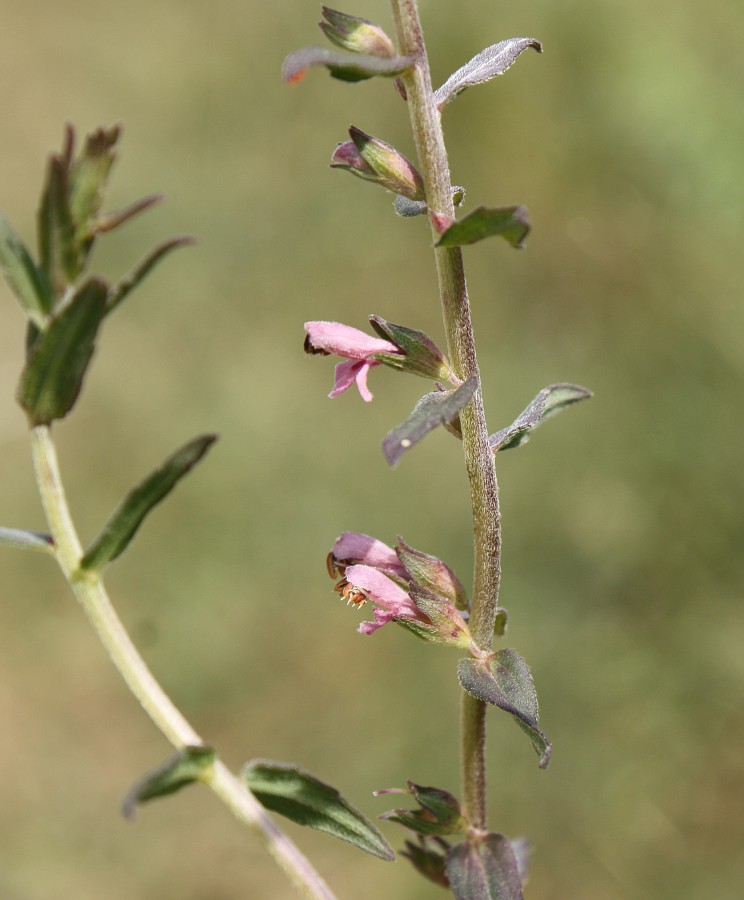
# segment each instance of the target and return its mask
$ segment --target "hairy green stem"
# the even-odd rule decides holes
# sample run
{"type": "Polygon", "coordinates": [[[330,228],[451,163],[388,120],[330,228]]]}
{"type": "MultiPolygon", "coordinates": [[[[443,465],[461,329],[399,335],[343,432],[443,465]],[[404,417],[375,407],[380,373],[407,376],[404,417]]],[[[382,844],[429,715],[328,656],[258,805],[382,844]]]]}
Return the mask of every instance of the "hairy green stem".
{"type": "MultiPolygon", "coordinates": [[[[475,376],[479,385],[472,401],[460,414],[465,462],[470,485],[474,536],[474,582],[471,612],[471,631],[476,642],[483,651],[491,648],[499,592],[501,537],[498,487],[493,454],[489,445],[461,248],[435,248],[435,257],[448,350],[455,373],[461,380],[475,376]]],[[[450,174],[439,113],[434,102],[425,43],[415,0],[390,0],[401,54],[414,56],[417,64],[403,77],[420,169],[425,184],[428,210],[454,218],[450,174]]],[[[464,694],[461,717],[461,740],[463,800],[467,814],[477,826],[486,828],[485,737],[486,704],[464,694]]],[[[439,235],[432,224],[432,233],[436,241],[439,235]]]]}
{"type": "MultiPolygon", "coordinates": [[[[114,609],[99,573],[80,569],[83,552],[68,506],[61,478],[56,449],[48,426],[37,426],[31,430],[31,445],[36,478],[50,531],[55,543],[55,555],[62,571],[108,654],[132,693],[152,720],[173,746],[180,750],[187,746],[204,745],[202,739],[167,695],[150,671],[134,645],[114,609]]],[[[334,900],[334,895],[306,858],[269,816],[250,790],[218,759],[203,777],[204,782],[217,794],[239,820],[250,827],[302,896],[314,900],[334,900]]]]}

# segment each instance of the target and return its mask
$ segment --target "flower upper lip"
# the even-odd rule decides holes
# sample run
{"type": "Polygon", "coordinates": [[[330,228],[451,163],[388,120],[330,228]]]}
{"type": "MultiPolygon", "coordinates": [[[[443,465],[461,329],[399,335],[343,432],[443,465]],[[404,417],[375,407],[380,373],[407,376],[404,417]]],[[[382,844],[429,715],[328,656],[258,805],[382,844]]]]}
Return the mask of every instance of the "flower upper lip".
{"type": "Polygon", "coordinates": [[[400,349],[387,340],[369,335],[353,327],[339,323],[324,321],[313,321],[305,323],[305,352],[341,356],[346,360],[336,365],[334,387],[329,396],[333,398],[344,392],[355,382],[363,399],[369,403],[373,397],[367,386],[368,371],[381,363],[375,358],[378,354],[393,355],[402,355],[400,349]]]}

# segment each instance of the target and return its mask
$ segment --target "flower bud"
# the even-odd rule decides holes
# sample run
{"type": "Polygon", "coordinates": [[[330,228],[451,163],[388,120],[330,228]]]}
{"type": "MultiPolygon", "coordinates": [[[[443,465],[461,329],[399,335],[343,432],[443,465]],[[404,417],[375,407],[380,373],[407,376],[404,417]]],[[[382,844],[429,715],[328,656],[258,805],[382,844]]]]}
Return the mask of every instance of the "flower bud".
{"type": "Polygon", "coordinates": [[[318,24],[321,29],[330,41],[348,51],[376,56],[392,58],[396,53],[393,43],[386,33],[378,26],[366,19],[349,15],[323,6],[322,11],[325,21],[318,24]]]}
{"type": "Polygon", "coordinates": [[[364,162],[372,169],[376,176],[377,183],[394,193],[412,200],[425,200],[424,184],[421,176],[411,162],[392,146],[352,126],[349,130],[350,136],[364,162]]]}

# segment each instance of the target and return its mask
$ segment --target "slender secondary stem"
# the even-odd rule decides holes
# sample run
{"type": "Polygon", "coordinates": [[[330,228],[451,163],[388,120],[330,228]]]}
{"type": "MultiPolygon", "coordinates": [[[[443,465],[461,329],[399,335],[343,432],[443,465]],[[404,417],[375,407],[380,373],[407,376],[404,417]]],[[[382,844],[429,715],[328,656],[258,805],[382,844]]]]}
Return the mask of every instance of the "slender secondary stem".
{"type": "MultiPolygon", "coordinates": [[[[499,499],[493,454],[489,445],[461,248],[435,248],[435,257],[448,350],[455,373],[461,379],[475,377],[479,385],[471,402],[460,414],[465,462],[470,485],[474,536],[474,582],[470,624],[474,640],[482,650],[490,650],[498,602],[501,546],[499,499]]],[[[434,101],[424,38],[415,0],[391,0],[401,54],[414,56],[417,64],[403,78],[407,93],[409,113],[430,211],[454,217],[450,175],[439,112],[434,101]]],[[[467,812],[474,824],[486,828],[485,739],[485,704],[466,694],[462,700],[461,737],[463,800],[467,812]]],[[[432,225],[433,238],[440,236],[432,225]]]]}
{"type": "MultiPolygon", "coordinates": [[[[61,477],[55,445],[48,426],[37,426],[31,430],[31,445],[36,478],[51,534],[55,543],[55,555],[62,571],[114,664],[132,693],[152,720],[174,747],[180,748],[204,745],[201,738],[157,682],[131,640],[115,611],[99,574],[79,568],[83,552],[68,506],[61,477]]],[[[334,900],[334,895],[306,858],[270,817],[249,790],[221,761],[217,760],[202,779],[223,801],[238,819],[250,827],[302,896],[314,900],[334,900]]]]}

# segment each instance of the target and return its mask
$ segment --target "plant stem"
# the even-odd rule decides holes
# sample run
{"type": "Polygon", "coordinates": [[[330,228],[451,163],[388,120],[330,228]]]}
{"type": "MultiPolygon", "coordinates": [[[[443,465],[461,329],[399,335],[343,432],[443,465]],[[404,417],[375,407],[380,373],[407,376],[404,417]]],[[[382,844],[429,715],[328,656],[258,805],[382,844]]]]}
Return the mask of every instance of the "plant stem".
{"type": "MultiPolygon", "coordinates": [[[[501,534],[498,487],[493,454],[489,445],[461,248],[434,248],[445,332],[450,358],[456,375],[462,380],[475,376],[479,385],[472,401],[460,414],[466,468],[470,484],[474,539],[474,581],[470,624],[474,641],[483,651],[491,648],[500,581],[501,534]]],[[[415,0],[391,0],[401,55],[414,55],[417,64],[403,78],[407,93],[409,112],[429,209],[454,218],[450,176],[440,117],[434,101],[425,43],[415,0]]],[[[486,828],[485,739],[485,704],[465,694],[462,701],[461,738],[463,801],[467,813],[475,826],[486,828]]],[[[432,225],[434,240],[440,237],[432,225]]]]}
{"type": "MultiPolygon", "coordinates": [[[[36,478],[50,531],[55,543],[55,555],[60,568],[114,664],[132,693],[152,720],[174,747],[199,746],[205,743],[157,682],[137,650],[116,613],[98,573],[80,569],[83,552],[68,506],[61,478],[55,444],[48,426],[37,426],[31,430],[31,447],[36,478]]],[[[250,790],[218,759],[203,777],[204,782],[218,795],[238,819],[250,827],[302,896],[314,900],[334,900],[334,895],[306,858],[269,816],[250,790]]]]}

